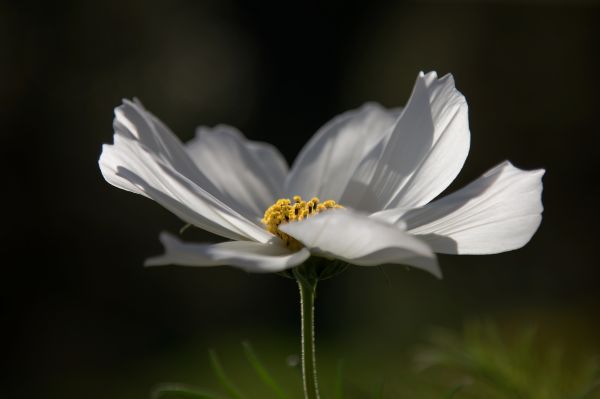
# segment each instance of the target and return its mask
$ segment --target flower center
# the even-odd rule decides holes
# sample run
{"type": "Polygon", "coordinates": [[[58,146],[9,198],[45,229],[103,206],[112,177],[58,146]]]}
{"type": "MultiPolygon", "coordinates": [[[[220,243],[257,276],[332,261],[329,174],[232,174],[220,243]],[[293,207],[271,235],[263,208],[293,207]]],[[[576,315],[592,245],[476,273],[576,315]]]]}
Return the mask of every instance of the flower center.
{"type": "Polygon", "coordinates": [[[297,250],[301,248],[302,244],[292,237],[279,230],[279,225],[291,222],[299,221],[329,209],[338,208],[344,208],[332,200],[327,200],[321,203],[317,197],[315,197],[308,201],[304,201],[299,195],[293,196],[293,202],[289,199],[280,199],[266,210],[262,222],[266,227],[267,230],[282,239],[287,247],[293,250],[297,250]]]}

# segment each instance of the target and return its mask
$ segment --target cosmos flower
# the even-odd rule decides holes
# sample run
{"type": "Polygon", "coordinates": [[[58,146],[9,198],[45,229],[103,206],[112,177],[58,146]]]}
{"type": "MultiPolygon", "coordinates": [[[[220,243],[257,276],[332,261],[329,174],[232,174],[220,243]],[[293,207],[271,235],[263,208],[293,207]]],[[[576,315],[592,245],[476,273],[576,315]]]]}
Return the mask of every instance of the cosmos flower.
{"type": "Polygon", "coordinates": [[[290,169],[282,155],[272,145],[248,140],[235,128],[224,125],[198,128],[195,138],[184,144],[160,121],[138,102],[125,100],[115,111],[113,145],[104,145],[99,164],[104,178],[112,185],[147,197],[159,203],[187,223],[227,239],[221,243],[187,243],[166,232],[159,237],[165,248],[165,254],[146,260],[147,265],[173,264],[195,266],[231,265],[252,272],[279,272],[301,264],[312,256],[339,260],[356,265],[404,264],[442,276],[434,253],[455,254],[492,254],[520,248],[528,242],[539,226],[543,209],[541,199],[543,170],[522,171],[507,161],[496,166],[465,187],[443,197],[436,199],[458,175],[466,159],[470,141],[467,102],[456,88],[451,74],[438,79],[435,72],[419,74],[409,100],[404,109],[390,109],[371,103],[337,116],[321,128],[303,148],[290,169]]]}

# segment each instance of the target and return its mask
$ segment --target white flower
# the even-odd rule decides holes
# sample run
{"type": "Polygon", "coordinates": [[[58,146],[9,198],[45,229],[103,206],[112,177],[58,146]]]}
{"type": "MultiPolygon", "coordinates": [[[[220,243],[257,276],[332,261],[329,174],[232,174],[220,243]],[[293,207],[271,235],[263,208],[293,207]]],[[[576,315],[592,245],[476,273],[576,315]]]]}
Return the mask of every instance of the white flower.
{"type": "Polygon", "coordinates": [[[491,254],[520,248],[528,242],[541,222],[542,205],[541,200],[543,170],[522,171],[507,161],[493,168],[464,188],[442,198],[434,200],[454,179],[462,168],[469,149],[470,137],[466,99],[455,88],[451,74],[438,79],[435,72],[419,75],[405,109],[386,109],[377,104],[370,103],[336,117],[317,132],[301,151],[290,170],[283,156],[272,145],[248,140],[234,128],[224,125],[198,128],[195,138],[184,144],[160,121],[137,102],[126,101],[115,109],[114,144],[104,146],[99,162],[103,177],[114,186],[151,198],[188,223],[231,240],[216,244],[185,243],[165,232],[160,236],[166,254],[146,260],[147,265],[174,264],[196,266],[232,265],[253,272],[276,272],[299,265],[312,255],[339,259],[355,265],[404,264],[427,270],[437,276],[441,275],[434,253],[459,254],[491,254]],[[261,222],[266,210],[280,198],[292,198],[297,195],[309,200],[313,197],[335,201],[343,207],[275,226],[275,235],[261,222]]]}

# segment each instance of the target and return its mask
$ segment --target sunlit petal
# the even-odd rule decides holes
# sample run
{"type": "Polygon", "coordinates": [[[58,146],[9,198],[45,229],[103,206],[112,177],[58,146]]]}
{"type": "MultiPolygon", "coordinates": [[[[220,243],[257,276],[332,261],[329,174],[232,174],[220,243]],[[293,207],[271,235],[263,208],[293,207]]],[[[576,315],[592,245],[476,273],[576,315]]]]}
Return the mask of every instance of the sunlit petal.
{"type": "Polygon", "coordinates": [[[328,257],[339,258],[352,264],[366,266],[380,265],[388,263],[410,265],[427,271],[441,278],[441,273],[434,253],[426,243],[391,224],[383,223],[363,215],[344,209],[331,210],[299,222],[290,223],[280,226],[281,230],[298,240],[313,252],[328,257]]]}
{"type": "Polygon", "coordinates": [[[187,222],[214,233],[232,239],[249,239],[261,242],[266,242],[273,237],[255,222],[249,220],[215,195],[217,191],[213,184],[202,174],[191,160],[176,137],[171,133],[150,114],[145,112],[140,105],[127,101],[115,110],[115,127],[114,144],[104,145],[99,164],[102,174],[108,182],[118,187],[153,199],[187,222]]]}
{"type": "Polygon", "coordinates": [[[520,248],[529,241],[540,225],[543,208],[541,200],[543,170],[524,171],[514,167],[510,162],[505,162],[492,169],[470,184],[458,191],[419,209],[400,214],[399,222],[406,226],[411,234],[415,234],[429,243],[436,252],[456,254],[488,254],[508,251],[520,248]]]}
{"type": "Polygon", "coordinates": [[[438,79],[435,71],[427,74],[421,73],[418,77],[409,101],[395,125],[391,134],[383,139],[375,149],[365,156],[357,170],[352,174],[352,178],[341,199],[341,203],[351,202],[355,208],[367,212],[375,212],[384,209],[401,207],[410,208],[424,205],[441,193],[454,179],[461,170],[469,149],[470,137],[467,114],[467,105],[464,96],[455,88],[452,76],[448,75],[438,79]]]}

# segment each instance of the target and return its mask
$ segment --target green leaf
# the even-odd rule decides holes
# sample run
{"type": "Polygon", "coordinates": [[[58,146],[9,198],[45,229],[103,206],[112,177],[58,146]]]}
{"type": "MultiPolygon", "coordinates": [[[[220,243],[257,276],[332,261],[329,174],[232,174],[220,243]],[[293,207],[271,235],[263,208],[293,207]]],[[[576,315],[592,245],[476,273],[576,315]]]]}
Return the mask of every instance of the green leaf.
{"type": "Polygon", "coordinates": [[[233,384],[226,375],[215,350],[211,349],[209,352],[210,359],[212,368],[219,381],[228,394],[235,399],[243,399],[243,395],[239,391],[233,384]]]}
{"type": "Polygon", "coordinates": [[[278,385],[272,377],[259,359],[249,342],[246,341],[242,343],[244,350],[246,356],[249,362],[262,381],[270,388],[274,391],[278,398],[283,399],[289,399],[285,393],[282,388],[278,385]]]}
{"type": "Polygon", "coordinates": [[[158,386],[152,391],[151,395],[151,399],[161,399],[165,397],[174,397],[186,399],[218,399],[218,397],[213,395],[206,392],[197,390],[185,385],[172,383],[168,383],[166,384],[162,384],[158,386]]]}

